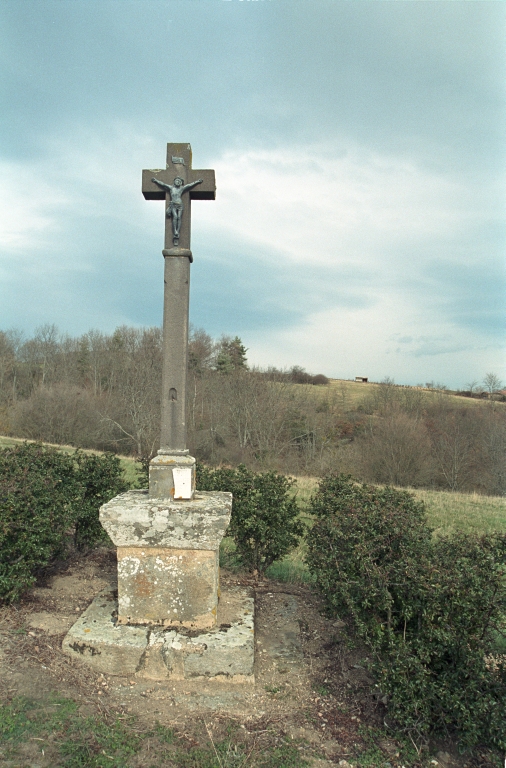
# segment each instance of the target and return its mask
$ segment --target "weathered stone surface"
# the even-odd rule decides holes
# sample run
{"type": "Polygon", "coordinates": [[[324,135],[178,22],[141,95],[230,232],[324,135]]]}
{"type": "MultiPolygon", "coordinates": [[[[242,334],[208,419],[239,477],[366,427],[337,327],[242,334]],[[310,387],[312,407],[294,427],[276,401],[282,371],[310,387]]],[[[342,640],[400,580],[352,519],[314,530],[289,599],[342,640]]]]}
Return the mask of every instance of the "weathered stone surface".
{"type": "Polygon", "coordinates": [[[141,627],[126,627],[117,624],[117,599],[110,588],[99,594],[69,631],[63,642],[62,647],[67,654],[79,657],[96,670],[115,675],[124,675],[134,671],[138,668],[148,642],[148,629],[141,627]]]}
{"type": "Polygon", "coordinates": [[[118,622],[125,624],[154,624],[201,629],[215,626],[217,613],[219,572],[218,552],[214,551],[164,548],[118,547],[118,622]]]}
{"type": "Polygon", "coordinates": [[[254,650],[254,600],[248,590],[236,588],[228,590],[223,602],[218,631],[202,634],[195,638],[189,638],[185,646],[184,674],[185,678],[204,676],[209,677],[223,676],[237,679],[241,676],[249,677],[253,675],[254,650]]]}
{"type": "Polygon", "coordinates": [[[230,520],[232,503],[232,494],[217,492],[198,492],[192,500],[180,501],[150,498],[147,491],[135,490],[119,495],[103,506],[100,511],[100,521],[118,549],[119,623],[148,624],[202,629],[215,626],[218,597],[219,575],[219,546],[230,520]]]}
{"type": "Polygon", "coordinates": [[[149,495],[151,498],[175,500],[189,500],[193,498],[195,491],[195,459],[188,455],[161,453],[161,452],[151,460],[149,467],[149,495]],[[177,479],[173,470],[183,470],[189,473],[189,488],[188,493],[181,493],[181,490],[177,488],[177,479]]]}
{"type": "Polygon", "coordinates": [[[186,501],[174,501],[150,498],[147,490],[132,490],[117,496],[100,508],[100,521],[116,546],[121,547],[171,547],[177,549],[196,549],[217,551],[230,521],[232,502],[232,494],[224,492],[208,492],[196,491],[194,499],[186,501]]]}
{"type": "Polygon", "coordinates": [[[112,589],[106,590],[98,596],[71,629],[62,643],[66,654],[80,658],[98,671],[113,675],[131,675],[154,680],[204,678],[237,682],[253,682],[254,658],[254,600],[249,588],[231,587],[223,591],[218,610],[218,626],[214,629],[197,633],[158,628],[138,627],[117,624],[116,615],[116,600],[112,589]]]}

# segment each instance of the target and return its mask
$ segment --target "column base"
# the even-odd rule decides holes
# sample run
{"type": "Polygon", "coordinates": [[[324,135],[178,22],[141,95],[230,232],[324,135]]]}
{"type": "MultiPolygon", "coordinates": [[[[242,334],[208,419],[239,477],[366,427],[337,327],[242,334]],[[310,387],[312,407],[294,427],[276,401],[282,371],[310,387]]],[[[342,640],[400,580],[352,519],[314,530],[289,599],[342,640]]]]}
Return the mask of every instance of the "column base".
{"type": "Polygon", "coordinates": [[[219,551],[213,551],[156,547],[117,547],[118,569],[118,624],[145,625],[194,629],[200,630],[216,626],[219,591],[219,551]]]}
{"type": "Polygon", "coordinates": [[[186,680],[194,678],[241,683],[254,681],[254,599],[250,588],[230,587],[223,591],[218,612],[218,625],[215,629],[199,633],[138,626],[123,626],[116,621],[117,600],[113,589],[106,589],[96,598],[69,631],[61,645],[66,654],[80,659],[98,672],[111,675],[133,676],[155,680],[186,680]]]}
{"type": "Polygon", "coordinates": [[[170,453],[162,450],[150,461],[149,472],[149,494],[151,498],[176,500],[189,500],[193,498],[195,490],[195,459],[186,453],[170,453]]]}
{"type": "Polygon", "coordinates": [[[147,491],[133,490],[116,497],[100,508],[100,521],[118,550],[118,620],[119,624],[171,626],[198,630],[216,626],[219,589],[219,547],[230,521],[232,504],[232,494],[223,492],[197,492],[191,501],[174,501],[149,497],[147,491]]]}

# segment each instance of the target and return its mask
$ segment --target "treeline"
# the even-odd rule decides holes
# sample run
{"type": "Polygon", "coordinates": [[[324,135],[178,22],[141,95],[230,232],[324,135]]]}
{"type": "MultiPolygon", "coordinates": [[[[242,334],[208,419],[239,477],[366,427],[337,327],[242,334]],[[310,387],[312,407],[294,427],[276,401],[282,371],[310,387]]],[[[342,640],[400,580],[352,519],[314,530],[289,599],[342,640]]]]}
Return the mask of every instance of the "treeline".
{"type": "Polygon", "coordinates": [[[429,393],[413,388],[399,388],[389,382],[376,387],[364,400],[360,408],[370,417],[357,451],[357,456],[362,478],[375,482],[416,487],[432,487],[455,491],[473,491],[494,495],[506,494],[506,408],[501,402],[493,401],[459,403],[459,399],[441,391],[429,393]]]}
{"type": "MultiPolygon", "coordinates": [[[[162,358],[162,334],[159,328],[136,329],[123,326],[110,335],[92,331],[77,337],[60,334],[53,324],[38,329],[32,338],[26,339],[17,331],[0,332],[0,432],[30,439],[108,450],[145,457],[157,452],[160,427],[160,401],[162,358]]],[[[300,395],[288,398],[292,426],[287,429],[282,397],[294,383],[325,385],[329,380],[323,375],[313,376],[297,365],[287,372],[272,368],[265,371],[248,369],[246,349],[239,338],[222,337],[218,342],[201,329],[190,332],[187,415],[189,446],[196,455],[214,462],[242,460],[246,458],[272,460],[280,457],[293,441],[296,447],[302,427],[299,423],[300,395]]]]}
{"type": "MultiPolygon", "coordinates": [[[[187,406],[188,447],[193,455],[210,465],[243,463],[257,469],[317,475],[333,471],[350,472],[360,480],[409,486],[422,486],[501,495],[506,493],[506,408],[501,402],[460,400],[444,392],[398,387],[388,381],[376,387],[366,387],[359,402],[350,397],[350,384],[331,385],[323,374],[313,376],[297,366],[288,371],[248,369],[246,348],[238,337],[214,340],[204,330],[193,330],[190,337],[187,406]]],[[[0,432],[20,437],[149,457],[157,451],[160,425],[161,333],[159,328],[136,329],[123,326],[110,335],[92,331],[76,338],[59,334],[54,326],[43,326],[28,340],[16,332],[0,332],[0,432]]]]}

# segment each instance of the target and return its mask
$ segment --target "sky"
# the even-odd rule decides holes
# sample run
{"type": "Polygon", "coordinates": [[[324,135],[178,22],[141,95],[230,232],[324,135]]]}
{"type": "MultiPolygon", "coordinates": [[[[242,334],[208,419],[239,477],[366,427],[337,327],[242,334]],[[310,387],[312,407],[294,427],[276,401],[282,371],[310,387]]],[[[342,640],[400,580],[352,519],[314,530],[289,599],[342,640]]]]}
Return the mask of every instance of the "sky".
{"type": "Polygon", "coordinates": [[[145,201],[141,193],[141,169],[164,167],[167,141],[191,143],[194,168],[215,168],[217,200],[193,202],[190,322],[214,336],[238,335],[248,349],[249,365],[285,367],[298,366],[339,379],[360,376],[406,384],[433,382],[460,389],[492,372],[506,381],[505,326],[505,163],[506,3],[485,0],[0,0],[0,330],[19,329],[28,337],[44,324],[55,324],[62,334],[78,335],[94,329],[109,333],[118,327],[162,324],[164,202],[145,201]]]}

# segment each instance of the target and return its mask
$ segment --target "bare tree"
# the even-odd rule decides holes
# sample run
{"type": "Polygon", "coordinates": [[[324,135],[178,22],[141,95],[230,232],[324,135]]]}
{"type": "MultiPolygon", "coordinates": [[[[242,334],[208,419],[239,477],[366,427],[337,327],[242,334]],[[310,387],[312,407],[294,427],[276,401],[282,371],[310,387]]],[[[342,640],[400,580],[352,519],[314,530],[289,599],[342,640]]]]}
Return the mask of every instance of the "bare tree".
{"type": "Polygon", "coordinates": [[[501,379],[494,373],[490,372],[485,375],[483,382],[484,387],[487,392],[492,393],[496,391],[501,389],[502,384],[501,379]]]}
{"type": "Polygon", "coordinates": [[[210,369],[214,366],[217,345],[209,334],[204,329],[191,327],[190,330],[188,350],[188,364],[189,370],[200,376],[204,370],[210,369]]]}
{"type": "Polygon", "coordinates": [[[439,409],[434,409],[428,421],[428,426],[431,439],[432,450],[435,466],[436,478],[443,487],[453,491],[463,490],[472,486],[472,478],[477,458],[476,447],[478,443],[474,415],[470,409],[457,409],[449,407],[439,409]]]}
{"type": "Polygon", "coordinates": [[[100,439],[102,433],[99,416],[96,408],[97,404],[91,394],[85,390],[64,384],[55,384],[50,387],[39,385],[28,399],[17,402],[12,412],[12,426],[15,434],[21,437],[53,443],[83,447],[104,448],[104,442],[100,439]]]}
{"type": "MultiPolygon", "coordinates": [[[[462,409],[439,385],[432,385],[432,392],[398,386],[388,379],[363,391],[368,393],[357,408],[347,386],[314,388],[315,377],[296,366],[289,370],[247,370],[246,350],[238,336],[216,342],[202,329],[193,329],[190,334],[187,408],[188,444],[193,454],[212,463],[244,461],[253,466],[313,474],[339,469],[373,481],[415,485],[436,482],[440,487],[500,494],[506,493],[506,412],[493,396],[479,407],[462,409]],[[218,352],[226,354],[222,365],[217,365],[218,352]],[[370,415],[368,428],[364,412],[370,415]]],[[[161,329],[120,328],[110,335],[93,330],[77,338],[60,335],[55,326],[46,325],[25,341],[16,331],[0,332],[0,432],[86,447],[107,448],[148,457],[156,451],[160,428],[161,362],[161,329]]],[[[491,394],[502,385],[496,374],[487,374],[485,382],[491,394]]]]}
{"type": "Polygon", "coordinates": [[[151,457],[156,451],[160,433],[161,352],[161,332],[159,328],[135,329],[122,328],[115,330],[109,390],[104,411],[102,417],[104,421],[115,427],[116,439],[135,452],[138,457],[151,457]]]}
{"type": "Polygon", "coordinates": [[[482,455],[480,478],[482,482],[486,478],[483,489],[487,493],[504,496],[506,492],[506,412],[504,408],[487,408],[482,421],[482,438],[480,442],[482,455]]]}
{"type": "Polygon", "coordinates": [[[405,413],[394,405],[383,417],[372,422],[369,435],[361,439],[360,445],[364,470],[369,480],[403,486],[421,486],[429,480],[431,467],[430,456],[430,443],[425,425],[422,420],[405,413]]]}
{"type": "Polygon", "coordinates": [[[14,330],[4,332],[0,330],[0,405],[6,406],[15,401],[17,390],[17,381],[19,362],[18,363],[19,350],[22,343],[22,334],[14,330]]]}

